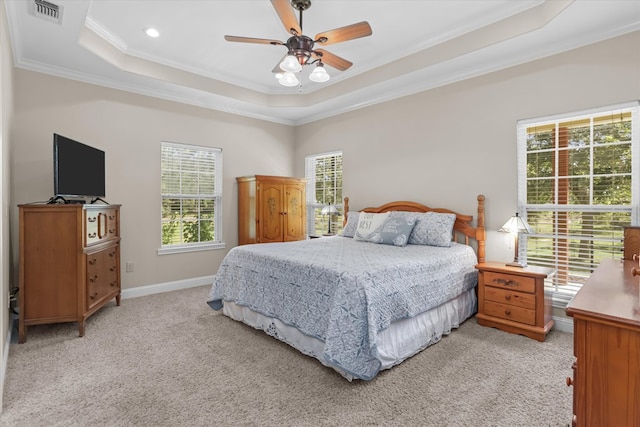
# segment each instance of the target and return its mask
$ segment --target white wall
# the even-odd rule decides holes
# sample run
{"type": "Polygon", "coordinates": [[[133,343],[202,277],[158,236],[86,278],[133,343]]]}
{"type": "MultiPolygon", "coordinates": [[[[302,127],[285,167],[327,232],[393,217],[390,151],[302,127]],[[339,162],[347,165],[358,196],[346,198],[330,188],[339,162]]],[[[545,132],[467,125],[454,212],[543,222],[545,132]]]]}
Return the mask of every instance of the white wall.
{"type": "Polygon", "coordinates": [[[17,278],[17,204],[48,200],[53,194],[53,178],[52,139],[55,132],[103,150],[106,154],[106,201],[121,204],[122,265],[132,261],[136,267],[133,273],[122,272],[123,289],[214,275],[226,251],[218,250],[158,256],[157,251],[161,244],[160,207],[160,144],[162,140],[223,148],[224,198],[223,236],[228,250],[237,244],[237,203],[235,177],[254,174],[289,175],[293,173],[294,139],[291,127],[213,111],[59,78],[20,69],[15,72],[16,109],[13,122],[12,157],[13,228],[14,278],[17,278]]]}
{"type": "Polygon", "coordinates": [[[7,363],[9,347],[8,343],[10,322],[11,318],[8,309],[8,293],[11,288],[10,283],[10,235],[9,231],[10,191],[10,143],[11,125],[13,113],[13,63],[9,37],[7,29],[6,14],[4,2],[0,2],[0,138],[0,314],[0,354],[2,358],[0,373],[0,413],[2,409],[2,402],[6,364],[7,363]]]}
{"type": "Polygon", "coordinates": [[[305,125],[296,128],[296,174],[304,174],[304,157],[309,154],[343,149],[344,195],[350,197],[351,208],[355,210],[395,200],[413,200],[435,207],[447,207],[466,214],[476,214],[476,195],[486,195],[487,260],[510,261],[513,257],[512,240],[506,234],[495,231],[515,212],[517,206],[516,167],[516,121],[522,119],[590,108],[640,99],[640,31],[628,35],[487,75],[305,125]]]}
{"type": "MultiPolygon", "coordinates": [[[[485,194],[488,236],[487,259],[508,261],[513,255],[510,238],[496,231],[516,209],[516,120],[640,99],[640,32],[635,33],[530,63],[295,128],[189,106],[21,70],[15,70],[15,115],[12,125],[12,251],[17,254],[16,204],[48,199],[52,194],[52,133],[57,132],[107,151],[107,201],[122,204],[122,262],[135,262],[136,272],[122,274],[124,289],[214,274],[226,250],[161,256],[155,253],[160,244],[159,145],[161,140],[222,147],[224,151],[224,231],[228,249],[237,243],[236,196],[235,177],[249,174],[304,175],[304,155],[342,149],[344,154],[344,189],[355,209],[401,199],[419,201],[434,207],[445,207],[475,215],[477,194],[485,194]]],[[[18,275],[15,255],[14,276],[18,275]]]]}

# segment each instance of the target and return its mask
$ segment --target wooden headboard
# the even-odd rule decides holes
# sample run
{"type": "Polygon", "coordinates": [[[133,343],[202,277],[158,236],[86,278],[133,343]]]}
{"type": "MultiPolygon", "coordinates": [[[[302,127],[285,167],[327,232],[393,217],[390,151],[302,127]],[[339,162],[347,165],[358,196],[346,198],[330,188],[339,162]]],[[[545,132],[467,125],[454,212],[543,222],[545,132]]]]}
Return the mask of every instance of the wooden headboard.
{"type": "MultiPolygon", "coordinates": [[[[360,210],[360,212],[377,213],[383,213],[392,211],[425,212],[453,213],[457,216],[454,225],[452,240],[461,243],[460,238],[464,238],[464,244],[469,245],[469,239],[475,239],[477,243],[477,256],[479,264],[485,262],[485,243],[486,239],[485,220],[484,203],[485,197],[482,195],[477,195],[477,209],[478,217],[476,226],[472,226],[473,216],[460,214],[451,210],[443,208],[431,208],[427,206],[416,202],[404,201],[399,201],[387,203],[378,207],[368,207],[360,210]]],[[[347,216],[349,209],[349,198],[345,196],[344,204],[343,226],[346,226],[347,216]]]]}

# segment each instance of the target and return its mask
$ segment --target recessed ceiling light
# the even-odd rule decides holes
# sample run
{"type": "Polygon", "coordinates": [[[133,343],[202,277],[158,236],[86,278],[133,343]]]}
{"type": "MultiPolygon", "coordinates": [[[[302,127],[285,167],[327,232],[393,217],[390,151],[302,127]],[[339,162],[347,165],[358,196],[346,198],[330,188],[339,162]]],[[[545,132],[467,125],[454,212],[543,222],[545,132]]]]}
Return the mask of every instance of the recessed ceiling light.
{"type": "Polygon", "coordinates": [[[147,28],[146,30],[145,28],[145,33],[150,37],[151,37],[155,38],[159,36],[159,32],[156,29],[152,28],[147,28]]]}

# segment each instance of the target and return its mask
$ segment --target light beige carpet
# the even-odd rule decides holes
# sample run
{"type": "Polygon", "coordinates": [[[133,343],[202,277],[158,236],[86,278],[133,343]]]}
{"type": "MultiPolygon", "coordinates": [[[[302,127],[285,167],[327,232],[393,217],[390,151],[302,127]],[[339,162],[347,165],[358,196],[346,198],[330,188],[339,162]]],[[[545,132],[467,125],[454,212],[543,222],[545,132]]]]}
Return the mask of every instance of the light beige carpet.
{"type": "Polygon", "coordinates": [[[132,299],[124,299],[120,308],[111,303],[88,320],[85,337],[78,338],[76,323],[29,327],[26,344],[11,344],[10,349],[1,424],[5,426],[315,426],[567,426],[571,420],[572,390],[564,384],[573,360],[571,334],[552,331],[545,343],[479,326],[473,318],[437,344],[368,382],[360,381],[348,382],[332,370],[269,336],[212,311],[206,303],[208,286],[132,299]]]}

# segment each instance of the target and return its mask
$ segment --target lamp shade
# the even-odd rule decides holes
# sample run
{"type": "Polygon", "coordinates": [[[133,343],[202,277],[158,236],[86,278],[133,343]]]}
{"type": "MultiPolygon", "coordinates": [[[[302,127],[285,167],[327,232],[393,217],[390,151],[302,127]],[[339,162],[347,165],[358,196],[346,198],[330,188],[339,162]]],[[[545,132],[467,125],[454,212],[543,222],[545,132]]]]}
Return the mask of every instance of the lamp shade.
{"type": "Polygon", "coordinates": [[[320,83],[328,81],[331,78],[322,64],[318,64],[309,76],[309,78],[311,81],[320,83]]]}
{"type": "Polygon", "coordinates": [[[339,212],[335,206],[331,204],[327,205],[322,208],[321,213],[322,215],[335,214],[339,213],[339,212]]]}
{"type": "Polygon", "coordinates": [[[290,87],[295,86],[299,84],[299,82],[295,75],[292,72],[288,71],[283,74],[282,78],[279,79],[279,82],[281,85],[290,87]]]}
{"type": "Polygon", "coordinates": [[[283,71],[296,72],[301,71],[302,67],[295,55],[287,55],[284,60],[280,63],[280,67],[283,71]]]}
{"type": "Polygon", "coordinates": [[[517,233],[532,234],[533,231],[527,222],[516,213],[516,214],[509,219],[498,231],[502,232],[517,233]]]}

